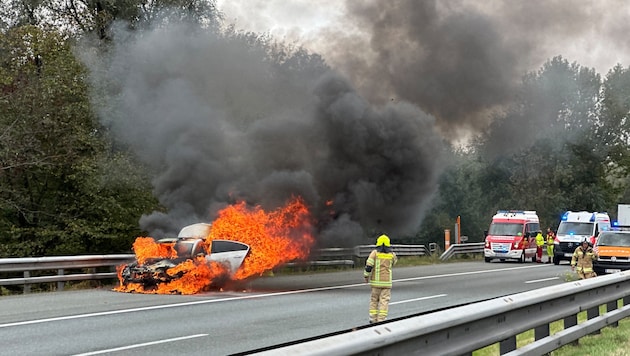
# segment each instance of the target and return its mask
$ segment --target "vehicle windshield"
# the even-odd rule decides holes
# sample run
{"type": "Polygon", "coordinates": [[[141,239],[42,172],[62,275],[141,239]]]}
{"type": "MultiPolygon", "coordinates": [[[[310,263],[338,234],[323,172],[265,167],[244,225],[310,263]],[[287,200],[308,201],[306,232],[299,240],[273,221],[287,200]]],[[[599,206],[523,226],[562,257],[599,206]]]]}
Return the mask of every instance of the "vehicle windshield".
{"type": "Polygon", "coordinates": [[[491,223],[488,233],[489,235],[500,236],[513,236],[522,235],[523,229],[523,223],[491,223]]]}
{"type": "Polygon", "coordinates": [[[562,221],[559,226],[557,234],[566,235],[592,235],[593,231],[593,223],[586,223],[570,222],[562,221]]]}
{"type": "Polygon", "coordinates": [[[630,247],[630,234],[626,233],[605,232],[600,234],[597,244],[599,246],[613,246],[626,247],[630,247]]]}

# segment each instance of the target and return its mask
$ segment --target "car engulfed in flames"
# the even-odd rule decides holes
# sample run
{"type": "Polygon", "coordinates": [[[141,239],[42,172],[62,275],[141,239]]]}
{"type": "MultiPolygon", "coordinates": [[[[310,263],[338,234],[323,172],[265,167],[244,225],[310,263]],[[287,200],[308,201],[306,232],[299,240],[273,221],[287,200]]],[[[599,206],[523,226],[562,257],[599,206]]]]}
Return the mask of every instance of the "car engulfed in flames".
{"type": "Polygon", "coordinates": [[[179,267],[189,261],[193,261],[192,265],[199,264],[210,264],[217,263],[221,265],[216,268],[224,267],[224,272],[214,277],[215,282],[222,277],[230,277],[236,272],[249,252],[249,246],[243,243],[224,240],[215,240],[210,243],[211,248],[208,252],[207,245],[203,239],[195,238],[178,237],[157,240],[158,250],[172,251],[167,253],[168,257],[157,257],[148,258],[142,264],[138,260],[123,267],[121,274],[121,280],[124,287],[133,283],[141,284],[144,291],[156,290],[160,283],[170,283],[183,277],[189,270],[179,267]]]}
{"type": "Polygon", "coordinates": [[[312,218],[302,199],[294,198],[284,206],[272,211],[265,211],[259,206],[252,207],[243,202],[228,206],[219,212],[217,218],[210,224],[200,223],[187,226],[182,229],[176,238],[171,238],[156,240],[151,237],[137,237],[132,247],[136,257],[135,261],[117,268],[119,284],[114,290],[120,292],[162,294],[194,294],[212,289],[222,289],[230,283],[262,275],[281,265],[294,261],[302,261],[308,258],[311,246],[314,244],[312,218]]]}

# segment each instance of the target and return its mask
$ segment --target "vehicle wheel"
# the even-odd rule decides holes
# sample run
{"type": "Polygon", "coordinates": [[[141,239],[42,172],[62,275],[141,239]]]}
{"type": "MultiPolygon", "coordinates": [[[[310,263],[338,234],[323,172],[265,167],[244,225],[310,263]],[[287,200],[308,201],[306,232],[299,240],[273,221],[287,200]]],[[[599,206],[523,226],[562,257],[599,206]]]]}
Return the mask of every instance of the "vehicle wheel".
{"type": "Polygon", "coordinates": [[[491,258],[487,257],[484,258],[485,262],[490,263],[491,262],[491,258]]]}
{"type": "Polygon", "coordinates": [[[553,260],[554,265],[559,265],[560,261],[561,260],[557,257],[555,256],[554,255],[553,260]]]}

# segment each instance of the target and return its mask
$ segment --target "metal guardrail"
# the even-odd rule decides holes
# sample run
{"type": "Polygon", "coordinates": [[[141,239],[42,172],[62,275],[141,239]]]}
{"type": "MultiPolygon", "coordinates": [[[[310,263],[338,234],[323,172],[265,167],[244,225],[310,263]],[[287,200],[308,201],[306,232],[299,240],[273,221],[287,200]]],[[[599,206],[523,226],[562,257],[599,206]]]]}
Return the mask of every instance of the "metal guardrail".
{"type": "Polygon", "coordinates": [[[116,278],[115,266],[128,262],[133,261],[135,257],[133,254],[119,254],[117,255],[62,256],[48,257],[24,258],[0,258],[0,273],[7,273],[22,272],[22,277],[6,278],[0,279],[0,285],[24,285],[24,293],[29,293],[31,284],[42,283],[57,283],[57,290],[63,290],[65,282],[72,281],[90,280],[116,278]],[[54,271],[57,275],[31,276],[31,271],[54,271]],[[85,269],[94,269],[108,266],[111,272],[91,272],[85,273],[85,269]]]}
{"type": "MultiPolygon", "coordinates": [[[[353,267],[357,264],[357,259],[363,258],[367,258],[372,250],[376,249],[376,245],[361,245],[353,248],[327,248],[319,249],[315,256],[319,260],[313,261],[309,261],[286,264],[290,267],[315,266],[348,266],[353,267]]],[[[421,256],[429,254],[425,246],[423,245],[392,245],[393,251],[399,256],[421,256]]]]}
{"type": "Polygon", "coordinates": [[[501,355],[543,355],[608,326],[616,326],[618,321],[630,315],[630,271],[552,286],[414,317],[386,322],[336,335],[316,339],[255,353],[257,355],[451,355],[470,355],[474,351],[498,343],[501,355]],[[517,349],[516,335],[533,329],[535,341],[517,349]],[[550,323],[563,319],[564,330],[550,336],[550,323]],[[586,312],[587,321],[578,324],[579,312],[586,312]],[[606,312],[599,316],[599,306],[605,306],[606,312]],[[623,305],[620,309],[619,302],[623,305]]]}
{"type": "MultiPolygon", "coordinates": [[[[319,258],[328,257],[365,258],[369,256],[370,252],[377,247],[374,245],[360,245],[353,248],[328,248],[320,249],[317,255],[319,258]]],[[[428,255],[429,253],[424,245],[408,245],[392,244],[391,246],[393,251],[399,256],[419,256],[428,255]]]]}
{"type": "Polygon", "coordinates": [[[480,243],[475,243],[455,244],[451,245],[439,258],[443,261],[449,259],[455,255],[477,253],[484,253],[484,242],[478,242],[480,243]]]}

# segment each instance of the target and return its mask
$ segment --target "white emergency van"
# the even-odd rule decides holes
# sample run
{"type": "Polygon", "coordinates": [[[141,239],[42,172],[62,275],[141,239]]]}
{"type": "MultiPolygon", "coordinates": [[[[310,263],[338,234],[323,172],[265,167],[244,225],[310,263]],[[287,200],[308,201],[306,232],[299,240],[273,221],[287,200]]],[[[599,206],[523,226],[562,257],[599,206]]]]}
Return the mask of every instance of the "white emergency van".
{"type": "Polygon", "coordinates": [[[535,236],[541,231],[538,217],[536,211],[516,210],[499,210],[493,217],[489,229],[485,234],[485,238],[484,257],[486,262],[490,262],[494,259],[498,259],[501,261],[508,259],[514,259],[524,263],[527,260],[536,261],[536,249],[535,236]]]}
{"type": "Polygon", "coordinates": [[[575,250],[585,238],[591,245],[595,245],[595,240],[599,233],[603,231],[607,231],[611,229],[611,222],[608,214],[604,212],[590,212],[582,211],[578,212],[568,211],[562,215],[554,242],[554,256],[553,261],[557,266],[561,260],[565,260],[570,261],[575,250]]]}

